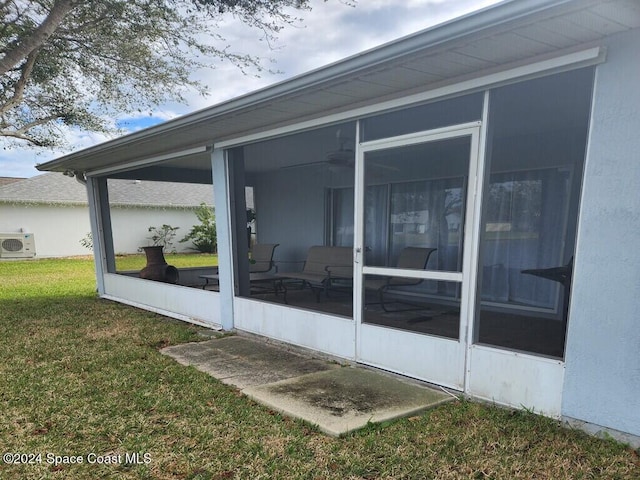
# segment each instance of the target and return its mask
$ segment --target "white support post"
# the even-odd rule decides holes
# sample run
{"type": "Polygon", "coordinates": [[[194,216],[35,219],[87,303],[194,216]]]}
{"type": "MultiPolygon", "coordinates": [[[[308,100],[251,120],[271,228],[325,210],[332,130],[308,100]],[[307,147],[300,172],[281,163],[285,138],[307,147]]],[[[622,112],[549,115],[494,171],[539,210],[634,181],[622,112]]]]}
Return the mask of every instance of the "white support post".
{"type": "Polygon", "coordinates": [[[100,296],[105,295],[104,274],[107,270],[106,265],[106,258],[103,240],[102,230],[100,227],[100,211],[99,186],[96,179],[91,177],[87,179],[86,184],[88,199],[90,222],[93,244],[94,260],[96,273],[97,291],[100,296]]]}
{"type": "Polygon", "coordinates": [[[228,178],[228,172],[225,149],[214,149],[211,155],[217,234],[218,263],[220,306],[220,320],[223,330],[232,330],[234,326],[234,312],[233,305],[234,295],[232,233],[230,211],[230,198],[228,178]]]}

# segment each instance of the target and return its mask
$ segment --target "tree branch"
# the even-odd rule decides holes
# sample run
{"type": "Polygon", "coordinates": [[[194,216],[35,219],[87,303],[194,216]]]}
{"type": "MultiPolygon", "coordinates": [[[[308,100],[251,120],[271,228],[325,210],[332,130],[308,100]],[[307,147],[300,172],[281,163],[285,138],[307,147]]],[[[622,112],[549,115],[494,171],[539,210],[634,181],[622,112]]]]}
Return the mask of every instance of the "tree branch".
{"type": "Polygon", "coordinates": [[[75,6],[76,0],[57,0],[45,20],[35,29],[33,33],[17,43],[15,47],[7,51],[5,55],[0,61],[0,75],[3,75],[35,50],[39,48],[47,41],[60,25],[66,16],[75,6]]]}
{"type": "Polygon", "coordinates": [[[27,141],[35,146],[42,147],[49,146],[49,142],[40,140],[27,134],[28,131],[35,127],[46,124],[59,118],[57,115],[50,115],[24,125],[19,129],[14,130],[6,129],[0,130],[0,136],[9,137],[27,141]]]}
{"type": "Polygon", "coordinates": [[[35,127],[46,124],[61,117],[58,115],[53,115],[53,114],[38,119],[23,125],[22,127],[12,131],[19,134],[24,134],[29,130],[35,127]]]}
{"type": "Polygon", "coordinates": [[[106,132],[114,130],[109,115],[113,112],[129,112],[148,108],[167,99],[184,102],[183,93],[188,86],[203,94],[207,89],[190,75],[195,68],[214,67],[217,59],[227,60],[239,67],[244,74],[248,65],[262,71],[259,58],[234,52],[219,34],[218,22],[231,17],[261,32],[270,40],[282,27],[294,21],[289,8],[308,8],[309,0],[0,0],[0,79],[0,136],[23,140],[35,146],[51,146],[62,137],[64,127],[106,132]]]}
{"type": "Polygon", "coordinates": [[[0,113],[4,113],[12,109],[20,104],[24,97],[24,92],[39,52],[35,50],[29,54],[25,63],[22,68],[20,79],[15,83],[13,95],[4,105],[0,106],[0,113]]]}

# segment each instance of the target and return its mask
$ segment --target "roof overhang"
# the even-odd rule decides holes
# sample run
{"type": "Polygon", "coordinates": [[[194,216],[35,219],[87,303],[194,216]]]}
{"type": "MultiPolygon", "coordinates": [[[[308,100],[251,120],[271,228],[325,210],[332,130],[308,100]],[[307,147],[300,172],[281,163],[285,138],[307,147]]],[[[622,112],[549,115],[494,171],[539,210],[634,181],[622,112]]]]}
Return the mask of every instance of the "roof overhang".
{"type": "Polygon", "coordinates": [[[597,47],[602,39],[613,34],[640,27],[640,6],[636,0],[509,0],[494,6],[453,20],[257,91],[146,129],[70,154],[38,166],[38,170],[87,172],[96,175],[161,161],[165,157],[175,159],[184,158],[185,162],[206,159],[213,144],[229,145],[236,139],[261,138],[265,133],[305,127],[334,120],[342,121],[366,111],[367,106],[391,104],[397,99],[432,92],[445,94],[447,86],[454,84],[474,86],[473,79],[481,78],[499,80],[498,72],[520,68],[535,62],[547,62],[552,70],[554,58],[590,52],[576,59],[573,66],[601,61],[603,51],[597,47]]]}

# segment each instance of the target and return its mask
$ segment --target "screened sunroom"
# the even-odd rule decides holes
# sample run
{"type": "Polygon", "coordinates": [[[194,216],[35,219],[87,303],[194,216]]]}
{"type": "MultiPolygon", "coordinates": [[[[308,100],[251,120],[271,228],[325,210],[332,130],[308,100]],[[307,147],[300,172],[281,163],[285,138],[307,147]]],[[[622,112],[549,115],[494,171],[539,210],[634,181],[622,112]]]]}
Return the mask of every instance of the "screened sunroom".
{"type": "MultiPolygon", "coordinates": [[[[354,247],[356,154],[364,159],[361,207],[363,243],[362,262],[367,267],[395,268],[405,247],[433,249],[425,264],[418,262],[414,268],[457,274],[463,272],[466,228],[477,228],[467,221],[469,214],[470,168],[478,178],[478,151],[471,166],[472,135],[455,135],[456,126],[480,124],[487,101],[488,125],[482,193],[477,301],[468,306],[475,310],[476,342],[559,358],[563,358],[570,280],[548,278],[542,270],[566,267],[570,279],[594,69],[587,68],[388,112],[229,149],[229,164],[235,178],[244,178],[239,187],[251,187],[255,194],[257,243],[275,244],[273,282],[285,282],[288,306],[354,318],[353,277],[338,281],[318,298],[313,289],[285,272],[302,269],[310,246],[321,245],[354,247]],[[431,141],[429,132],[441,132],[453,127],[453,135],[431,141]],[[363,148],[379,143],[382,147],[356,153],[356,137],[363,148]],[[384,147],[388,138],[409,145],[384,147]],[[423,142],[414,135],[427,131],[423,142]]],[[[371,273],[362,278],[361,305],[364,322],[416,333],[459,339],[462,281],[434,278],[395,280],[385,290],[381,306],[376,280],[389,277],[371,273]]],[[[277,285],[272,289],[251,288],[251,281],[234,292],[238,296],[266,302],[285,303],[277,285]]],[[[249,245],[236,253],[247,257],[249,245]]]]}
{"type": "Polygon", "coordinates": [[[637,174],[638,129],[637,48],[640,43],[640,13],[634,1],[591,2],[584,0],[513,0],[236,99],[42,165],[41,169],[72,173],[87,180],[95,248],[98,291],[101,296],[214,328],[251,333],[446,387],[482,399],[640,435],[640,424],[628,415],[628,405],[637,401],[640,386],[627,367],[637,361],[637,295],[629,293],[637,271],[637,174]],[[119,229],[110,223],[109,178],[211,185],[211,203],[216,209],[217,257],[198,269],[179,269],[176,283],[145,279],[119,266],[113,245],[119,229]],[[598,404],[584,400],[598,395],[598,404]]]}

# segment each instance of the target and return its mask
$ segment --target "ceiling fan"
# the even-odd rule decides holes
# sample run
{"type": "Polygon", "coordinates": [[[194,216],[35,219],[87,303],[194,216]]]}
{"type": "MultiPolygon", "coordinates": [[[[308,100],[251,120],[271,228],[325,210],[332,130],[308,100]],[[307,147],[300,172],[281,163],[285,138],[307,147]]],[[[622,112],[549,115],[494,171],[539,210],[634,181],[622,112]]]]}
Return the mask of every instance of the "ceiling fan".
{"type": "Polygon", "coordinates": [[[337,167],[354,168],[355,162],[355,153],[353,149],[347,147],[347,145],[351,140],[350,138],[342,136],[341,128],[336,131],[336,137],[338,148],[326,153],[324,160],[316,161],[314,162],[302,163],[281,167],[281,169],[286,169],[306,167],[320,165],[327,165],[337,167]]]}
{"type": "MultiPolygon", "coordinates": [[[[336,132],[337,149],[327,152],[324,159],[319,161],[290,165],[281,167],[281,169],[289,169],[322,165],[328,165],[329,167],[346,168],[354,169],[355,165],[355,151],[351,148],[347,146],[353,139],[343,136],[340,128],[336,132]]],[[[398,167],[375,163],[367,163],[372,167],[379,169],[391,171],[399,171],[398,167]]]]}

